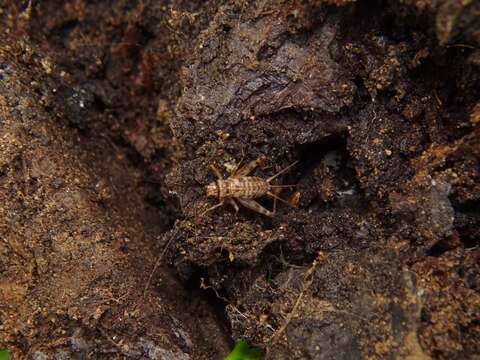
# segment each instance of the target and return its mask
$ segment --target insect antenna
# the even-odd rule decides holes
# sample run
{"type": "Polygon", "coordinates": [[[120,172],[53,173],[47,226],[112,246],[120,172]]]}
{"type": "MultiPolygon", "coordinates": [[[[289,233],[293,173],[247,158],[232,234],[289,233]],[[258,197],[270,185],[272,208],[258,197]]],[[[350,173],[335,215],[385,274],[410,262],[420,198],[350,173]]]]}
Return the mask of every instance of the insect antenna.
{"type": "Polygon", "coordinates": [[[292,167],[298,163],[298,161],[295,161],[295,162],[286,167],[276,174],[272,176],[266,180],[267,183],[271,182],[271,181],[280,175],[284,173],[292,167]]]}

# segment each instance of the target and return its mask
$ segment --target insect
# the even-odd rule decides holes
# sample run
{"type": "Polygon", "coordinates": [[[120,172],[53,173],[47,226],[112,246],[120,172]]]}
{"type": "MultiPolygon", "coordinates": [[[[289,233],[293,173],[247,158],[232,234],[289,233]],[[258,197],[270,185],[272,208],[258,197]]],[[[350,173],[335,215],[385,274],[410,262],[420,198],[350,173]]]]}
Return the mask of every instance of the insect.
{"type": "Polygon", "coordinates": [[[292,187],[292,185],[271,185],[270,182],[298,163],[297,161],[286,167],[276,174],[266,179],[266,180],[259,177],[252,176],[248,176],[255,168],[266,160],[266,156],[261,156],[240,168],[239,169],[240,162],[231,173],[227,179],[223,179],[218,169],[213,166],[209,166],[217,179],[205,187],[205,192],[208,197],[214,197],[218,199],[219,203],[206,210],[204,214],[221,206],[226,202],[234,208],[235,212],[239,212],[239,207],[236,202],[237,201],[246,208],[267,216],[272,217],[275,215],[276,207],[276,199],[289,204],[287,202],[276,195],[275,190],[283,188],[292,187]],[[266,195],[274,198],[273,211],[267,209],[254,200],[254,199],[266,195]]]}

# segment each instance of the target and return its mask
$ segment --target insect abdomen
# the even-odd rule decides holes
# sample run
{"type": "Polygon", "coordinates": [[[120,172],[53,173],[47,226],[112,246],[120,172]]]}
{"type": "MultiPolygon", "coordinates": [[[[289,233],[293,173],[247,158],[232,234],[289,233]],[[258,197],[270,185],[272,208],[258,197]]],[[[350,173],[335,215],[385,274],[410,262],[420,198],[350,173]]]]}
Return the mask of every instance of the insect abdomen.
{"type": "Polygon", "coordinates": [[[269,184],[264,180],[260,178],[256,177],[241,177],[237,178],[234,178],[223,180],[218,181],[219,191],[219,197],[222,198],[230,197],[245,198],[256,198],[265,195],[269,190],[269,184]]]}

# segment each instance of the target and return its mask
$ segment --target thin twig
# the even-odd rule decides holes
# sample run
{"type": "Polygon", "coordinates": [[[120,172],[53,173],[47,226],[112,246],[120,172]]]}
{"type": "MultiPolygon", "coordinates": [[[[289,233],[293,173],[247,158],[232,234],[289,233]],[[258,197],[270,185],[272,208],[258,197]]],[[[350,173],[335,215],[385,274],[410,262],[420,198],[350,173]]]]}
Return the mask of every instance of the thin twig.
{"type": "Polygon", "coordinates": [[[150,274],[144,289],[143,296],[144,299],[153,277],[153,276],[161,262],[172,241],[176,235],[178,231],[178,227],[177,227],[166,244],[162,252],[161,253],[158,257],[150,274]]]}
{"type": "Polygon", "coordinates": [[[324,255],[320,252],[317,257],[313,262],[309,269],[306,272],[304,276],[304,281],[302,289],[297,298],[289,314],[287,315],[285,323],[280,327],[280,329],[275,332],[268,341],[269,346],[275,344],[278,339],[285,331],[287,327],[296,314],[298,309],[305,294],[308,290],[313,282],[314,279],[313,274],[319,262],[324,255]]]}

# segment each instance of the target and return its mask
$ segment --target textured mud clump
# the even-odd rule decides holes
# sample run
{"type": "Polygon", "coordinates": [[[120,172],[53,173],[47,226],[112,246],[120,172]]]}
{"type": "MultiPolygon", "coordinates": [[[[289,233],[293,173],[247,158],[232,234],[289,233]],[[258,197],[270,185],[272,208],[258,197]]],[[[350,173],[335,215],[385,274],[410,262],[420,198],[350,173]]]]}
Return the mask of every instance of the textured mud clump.
{"type": "MultiPolygon", "coordinates": [[[[8,348],[16,358],[58,358],[223,359],[237,338],[261,347],[266,359],[473,359],[480,351],[479,233],[480,223],[480,31],[478,2],[449,1],[327,1],[293,2],[273,1],[179,2],[90,2],[82,0],[60,4],[52,1],[16,3],[5,1],[0,14],[3,34],[0,47],[0,348],[8,348]],[[277,195],[291,202],[279,203],[272,219],[242,206],[237,214],[228,204],[205,213],[219,200],[206,198],[204,187],[215,180],[212,165],[227,179],[232,170],[262,156],[267,159],[251,173],[266,180],[295,161],[299,162],[272,182],[291,185],[277,195]]],[[[274,202],[266,196],[256,200],[269,210],[274,202]]]]}

